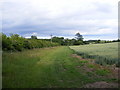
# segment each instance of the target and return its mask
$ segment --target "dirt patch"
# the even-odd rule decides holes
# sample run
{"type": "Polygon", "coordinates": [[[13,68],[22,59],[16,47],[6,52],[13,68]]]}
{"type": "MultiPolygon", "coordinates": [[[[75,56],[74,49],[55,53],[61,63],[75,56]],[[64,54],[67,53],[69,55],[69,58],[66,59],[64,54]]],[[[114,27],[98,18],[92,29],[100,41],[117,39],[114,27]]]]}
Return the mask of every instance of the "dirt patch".
{"type": "Polygon", "coordinates": [[[65,67],[63,70],[64,71],[66,71],[65,67]]]}
{"type": "Polygon", "coordinates": [[[113,77],[118,79],[119,78],[120,78],[119,74],[120,70],[120,68],[119,68],[115,67],[117,68],[112,68],[111,71],[112,73],[110,77],[113,78],[113,77]]]}
{"type": "Polygon", "coordinates": [[[84,88],[118,88],[118,83],[109,83],[102,81],[101,82],[97,82],[90,84],[85,85],[84,88]]]}
{"type": "Polygon", "coordinates": [[[59,80],[59,82],[63,82],[63,80],[59,80]]]}
{"type": "Polygon", "coordinates": [[[76,68],[80,68],[82,66],[76,66],[76,68]]]}
{"type": "Polygon", "coordinates": [[[72,54],[71,56],[79,59],[82,59],[82,57],[76,54],[72,54]]]}
{"type": "MultiPolygon", "coordinates": [[[[103,78],[113,79],[118,80],[118,78],[120,78],[119,74],[120,70],[120,68],[118,68],[114,65],[109,65],[103,66],[99,64],[94,63],[94,59],[85,59],[80,56],[76,54],[72,54],[71,56],[80,59],[76,62],[78,63],[82,61],[88,61],[88,63],[83,63],[83,65],[81,64],[76,66],[77,69],[80,70],[81,73],[81,70],[88,75],[88,74],[92,76],[92,77],[103,78]],[[98,75],[94,72],[99,69],[100,70],[108,70],[110,73],[106,75],[100,76],[102,75],[98,75]]],[[[106,87],[107,85],[109,89],[109,87],[113,87],[117,84],[113,84],[117,81],[114,81],[114,83],[112,83],[98,82],[94,83],[99,85],[97,86],[98,88],[100,86],[101,88],[102,86],[101,87],[100,85],[105,84],[105,86],[103,85],[103,88],[106,87]]],[[[87,88],[88,86],[93,87],[91,85],[93,84],[88,85],[90,84],[88,84],[87,88]]],[[[93,85],[94,87],[94,84],[93,85]]]]}
{"type": "Polygon", "coordinates": [[[85,61],[89,61],[89,63],[94,63],[94,59],[90,59],[86,58],[88,59],[83,58],[80,56],[76,54],[72,54],[71,56],[75,58],[77,58],[81,61],[84,60],[85,61]]]}
{"type": "Polygon", "coordinates": [[[84,70],[87,72],[91,72],[95,71],[95,68],[89,68],[86,66],[84,66],[83,69],[84,70]]]}

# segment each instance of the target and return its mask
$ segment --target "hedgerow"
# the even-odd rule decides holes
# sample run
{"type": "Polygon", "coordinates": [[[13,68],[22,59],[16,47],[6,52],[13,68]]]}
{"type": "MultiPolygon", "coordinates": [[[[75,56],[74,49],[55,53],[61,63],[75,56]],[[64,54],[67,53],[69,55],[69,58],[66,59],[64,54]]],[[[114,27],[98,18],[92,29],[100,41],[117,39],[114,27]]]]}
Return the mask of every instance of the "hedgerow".
{"type": "Polygon", "coordinates": [[[41,48],[48,47],[58,46],[60,44],[56,43],[52,42],[52,43],[49,41],[37,39],[27,39],[18,35],[19,34],[13,34],[10,36],[6,36],[6,35],[2,33],[2,50],[5,51],[11,51],[9,50],[16,51],[21,51],[25,49],[41,48]]]}

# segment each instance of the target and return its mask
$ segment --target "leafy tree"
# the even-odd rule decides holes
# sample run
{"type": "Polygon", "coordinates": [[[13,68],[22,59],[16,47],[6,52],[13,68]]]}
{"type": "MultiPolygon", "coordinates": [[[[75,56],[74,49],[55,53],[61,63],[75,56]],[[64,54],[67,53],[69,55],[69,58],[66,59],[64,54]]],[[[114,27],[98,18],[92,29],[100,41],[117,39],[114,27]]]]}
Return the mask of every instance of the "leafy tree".
{"type": "Polygon", "coordinates": [[[12,46],[11,45],[12,43],[9,37],[8,37],[4,34],[2,32],[2,49],[5,50],[11,50],[12,46]]]}
{"type": "Polygon", "coordinates": [[[31,36],[31,39],[37,39],[37,36],[31,36]]]}
{"type": "Polygon", "coordinates": [[[64,37],[56,37],[56,36],[52,38],[52,41],[60,44],[61,45],[65,44],[64,43],[64,37]]]}
{"type": "Polygon", "coordinates": [[[116,40],[119,42],[120,42],[120,39],[116,40]]]}
{"type": "Polygon", "coordinates": [[[80,33],[76,33],[75,35],[77,40],[82,41],[83,41],[83,37],[80,33]]]}
{"type": "Polygon", "coordinates": [[[11,32],[10,37],[15,39],[16,37],[16,39],[20,37],[19,36],[18,34],[12,34],[11,32]]]}
{"type": "Polygon", "coordinates": [[[103,42],[99,39],[100,40],[96,40],[95,43],[99,43],[103,42]]]}

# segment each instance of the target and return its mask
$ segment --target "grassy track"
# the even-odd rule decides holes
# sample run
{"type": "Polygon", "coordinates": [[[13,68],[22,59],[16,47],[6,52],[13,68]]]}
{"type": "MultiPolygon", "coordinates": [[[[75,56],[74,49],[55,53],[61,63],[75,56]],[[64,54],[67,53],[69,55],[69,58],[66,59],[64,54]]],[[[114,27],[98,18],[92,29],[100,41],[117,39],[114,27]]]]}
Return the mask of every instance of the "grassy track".
{"type": "MultiPolygon", "coordinates": [[[[12,54],[8,53],[3,53],[3,88],[26,88],[40,88],[44,87],[47,88],[56,87],[54,88],[61,87],[69,88],[74,87],[84,87],[82,86],[88,83],[104,80],[108,80],[108,79],[98,75],[96,78],[94,75],[96,73],[101,74],[101,71],[99,69],[94,72],[87,72],[83,69],[82,65],[83,67],[87,62],[80,61],[79,58],[72,57],[71,55],[74,54],[74,51],[73,51],[67,47],[53,47],[55,48],[51,48],[37,49],[20,52],[17,52],[12,54]],[[82,68],[79,68],[80,67],[82,68]]],[[[106,75],[107,75],[105,71],[104,69],[105,74],[106,75]]],[[[91,68],[91,66],[88,67],[91,68]]],[[[93,65],[92,69],[94,67],[93,65]]],[[[104,74],[104,73],[102,74],[103,76],[104,74]]]]}

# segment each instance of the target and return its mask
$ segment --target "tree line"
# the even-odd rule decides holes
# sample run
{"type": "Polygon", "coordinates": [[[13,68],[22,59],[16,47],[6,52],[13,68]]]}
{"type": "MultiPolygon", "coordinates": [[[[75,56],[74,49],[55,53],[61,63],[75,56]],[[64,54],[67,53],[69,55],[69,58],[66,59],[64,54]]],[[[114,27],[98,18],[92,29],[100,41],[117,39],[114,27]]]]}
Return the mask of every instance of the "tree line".
{"type": "MultiPolygon", "coordinates": [[[[84,39],[82,35],[80,33],[76,33],[74,38],[72,39],[67,39],[69,38],[65,39],[64,37],[55,37],[57,36],[52,37],[52,42],[55,42],[60,44],[61,45],[80,45],[91,44],[95,44],[106,43],[119,42],[120,40],[118,40],[120,39],[111,41],[109,40],[99,40],[101,39],[97,40],[88,40],[86,41],[82,39],[84,39]]],[[[44,39],[49,41],[51,40],[49,39],[44,39]]]]}
{"type": "Polygon", "coordinates": [[[76,33],[75,36],[75,38],[71,39],[66,38],[66,39],[63,37],[59,37],[55,36],[50,39],[52,40],[48,39],[46,39],[44,40],[51,41],[56,43],[60,43],[59,44],[64,46],[71,45],[83,45],[84,43],[83,39],[84,39],[82,35],[80,33],[76,33]]]}
{"type": "Polygon", "coordinates": [[[29,39],[27,39],[18,35],[19,34],[12,34],[9,36],[6,35],[2,33],[2,50],[5,51],[21,51],[25,49],[41,48],[46,47],[51,47],[60,45],[57,43],[52,42],[54,43],[49,42],[51,41],[41,40],[34,37],[36,36],[31,36],[31,38],[29,39]]]}
{"type": "Polygon", "coordinates": [[[57,37],[55,36],[50,38],[52,39],[37,39],[37,36],[30,36],[32,37],[28,39],[21,36],[17,34],[10,34],[10,36],[8,36],[3,33],[2,34],[2,50],[7,51],[11,51],[9,50],[16,51],[21,51],[25,49],[41,48],[46,47],[60,46],[61,45],[65,46],[69,45],[67,46],[74,45],[78,45],[91,44],[104,43],[119,42],[120,40],[118,40],[120,39],[111,41],[101,40],[93,40],[83,41],[84,38],[83,37],[80,33],[76,33],[75,36],[75,38],[71,39],[67,39],[69,38],[65,39],[64,37],[57,37]]]}

